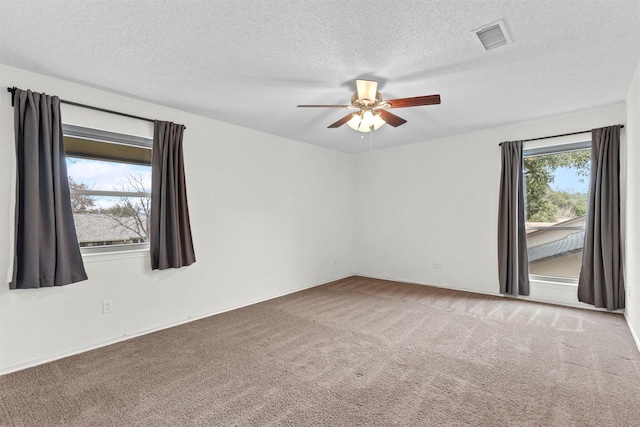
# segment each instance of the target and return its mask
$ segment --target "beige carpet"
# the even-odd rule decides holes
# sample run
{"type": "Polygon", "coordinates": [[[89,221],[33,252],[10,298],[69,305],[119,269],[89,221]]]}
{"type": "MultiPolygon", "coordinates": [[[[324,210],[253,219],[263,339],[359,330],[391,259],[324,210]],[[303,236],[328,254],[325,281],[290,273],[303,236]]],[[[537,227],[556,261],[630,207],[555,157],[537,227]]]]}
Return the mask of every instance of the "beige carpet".
{"type": "Polygon", "coordinates": [[[619,315],[512,300],[408,284],[354,277],[301,292],[0,377],[0,424],[12,426],[178,426],[187,425],[220,426],[318,425],[371,426],[377,425],[430,426],[457,425],[482,426],[640,426],[640,357],[623,317],[619,315]]]}

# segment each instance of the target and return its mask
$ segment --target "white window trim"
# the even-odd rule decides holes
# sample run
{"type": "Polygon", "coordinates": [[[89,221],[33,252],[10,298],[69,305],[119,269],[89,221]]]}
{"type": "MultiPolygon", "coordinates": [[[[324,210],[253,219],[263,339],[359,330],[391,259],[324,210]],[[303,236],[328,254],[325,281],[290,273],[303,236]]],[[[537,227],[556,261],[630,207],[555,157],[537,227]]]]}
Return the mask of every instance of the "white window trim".
{"type": "Polygon", "coordinates": [[[130,145],[147,148],[152,148],[153,143],[151,138],[119,133],[98,129],[84,127],[63,123],[62,125],[63,135],[89,140],[130,145]]]}
{"type": "Polygon", "coordinates": [[[70,189],[71,194],[95,196],[105,196],[128,197],[151,197],[151,192],[128,192],[122,191],[100,190],[74,189],[70,189]]]}
{"type": "Polygon", "coordinates": [[[560,284],[567,285],[573,285],[578,286],[578,278],[569,278],[554,276],[550,276],[531,274],[529,276],[530,281],[541,282],[560,284]]]}
{"type": "Polygon", "coordinates": [[[562,152],[583,150],[587,149],[591,149],[591,140],[584,140],[582,141],[562,144],[554,145],[548,145],[539,147],[527,148],[523,149],[523,158],[531,156],[552,154],[562,152]]]}
{"type": "Polygon", "coordinates": [[[124,259],[139,258],[148,258],[149,254],[149,247],[147,243],[145,248],[140,248],[136,249],[128,247],[125,249],[108,251],[98,252],[82,252],[82,256],[85,263],[90,262],[100,262],[124,259]]]}

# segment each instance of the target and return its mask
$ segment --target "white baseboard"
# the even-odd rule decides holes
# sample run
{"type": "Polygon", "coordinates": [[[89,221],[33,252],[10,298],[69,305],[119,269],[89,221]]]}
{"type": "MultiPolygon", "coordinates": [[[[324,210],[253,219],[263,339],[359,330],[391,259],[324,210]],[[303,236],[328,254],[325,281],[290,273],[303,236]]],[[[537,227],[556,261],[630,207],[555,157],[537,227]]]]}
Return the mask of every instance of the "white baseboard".
{"type": "Polygon", "coordinates": [[[341,279],[353,276],[353,273],[346,276],[332,279],[329,281],[310,285],[296,289],[292,289],[285,292],[224,309],[194,316],[190,316],[185,319],[178,320],[146,330],[134,332],[86,346],[80,347],[54,355],[33,360],[23,363],[5,368],[0,370],[0,376],[40,365],[103,347],[158,331],[181,325],[187,323],[252,305],[284,296],[315,287],[341,279]]]}
{"type": "Polygon", "coordinates": [[[638,350],[640,353],[640,337],[630,322],[625,312],[625,319],[630,330],[630,331],[635,343],[638,350]]]}
{"type": "Polygon", "coordinates": [[[474,290],[466,288],[452,286],[433,283],[429,283],[399,278],[386,277],[376,276],[364,274],[355,273],[356,276],[364,277],[382,280],[386,280],[395,282],[412,284],[424,286],[428,286],[445,289],[461,291],[499,297],[503,297],[500,293],[496,293],[483,291],[474,290]]]}
{"type": "MultiPolygon", "coordinates": [[[[575,297],[576,291],[576,285],[557,283],[551,282],[531,281],[532,292],[533,296],[518,296],[517,299],[541,303],[571,307],[597,311],[607,311],[606,309],[595,307],[591,305],[579,302],[575,297]],[[571,297],[567,297],[570,293],[571,297]]],[[[506,297],[498,292],[492,292],[484,291],[468,288],[445,285],[433,283],[428,283],[389,277],[380,277],[356,273],[356,275],[384,280],[428,286],[445,289],[455,290],[499,297],[506,297]]],[[[625,310],[608,311],[619,314],[623,314],[625,310]]]]}

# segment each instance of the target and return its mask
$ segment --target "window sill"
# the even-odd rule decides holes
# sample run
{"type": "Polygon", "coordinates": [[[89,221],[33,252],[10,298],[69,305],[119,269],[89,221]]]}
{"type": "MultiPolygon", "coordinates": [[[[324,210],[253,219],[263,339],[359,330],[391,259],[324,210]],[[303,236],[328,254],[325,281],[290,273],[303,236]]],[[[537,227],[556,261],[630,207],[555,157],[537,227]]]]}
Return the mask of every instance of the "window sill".
{"type": "Polygon", "coordinates": [[[84,262],[86,263],[108,261],[124,259],[147,258],[149,255],[149,248],[144,248],[142,249],[123,250],[115,251],[111,251],[91,253],[83,253],[82,256],[84,262]]]}
{"type": "Polygon", "coordinates": [[[524,299],[554,304],[577,307],[585,307],[577,300],[577,283],[565,280],[556,280],[552,277],[530,277],[530,293],[528,297],[524,297],[524,299]]]}
{"type": "Polygon", "coordinates": [[[576,288],[578,285],[577,281],[575,282],[561,281],[557,281],[550,278],[546,278],[544,279],[540,278],[536,278],[530,277],[530,283],[535,284],[540,286],[555,287],[567,287],[576,288]]]}

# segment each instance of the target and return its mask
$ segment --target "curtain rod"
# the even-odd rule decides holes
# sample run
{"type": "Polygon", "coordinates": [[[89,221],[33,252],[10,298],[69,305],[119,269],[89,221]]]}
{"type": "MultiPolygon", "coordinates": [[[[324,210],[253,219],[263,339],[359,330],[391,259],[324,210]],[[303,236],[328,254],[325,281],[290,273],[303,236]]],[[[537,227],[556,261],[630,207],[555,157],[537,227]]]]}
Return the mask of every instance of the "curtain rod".
{"type": "MultiPolygon", "coordinates": [[[[107,109],[102,108],[74,102],[61,99],[60,100],[61,103],[80,107],[112,114],[127,117],[150,122],[154,123],[156,120],[135,115],[129,114],[107,109]]],[[[15,87],[8,87],[6,90],[12,94],[12,98],[11,101],[13,107],[14,101],[15,91],[19,88],[15,87]]],[[[183,125],[183,128],[186,129],[186,126],[183,125]]]]}
{"type": "MultiPolygon", "coordinates": [[[[531,141],[548,139],[553,138],[568,136],[591,132],[591,130],[584,130],[586,131],[581,131],[575,132],[556,135],[541,137],[522,140],[522,142],[527,142],[531,141]]],[[[621,130],[623,127],[624,129],[624,125],[620,125],[621,130]]],[[[503,143],[500,143],[499,146],[503,146],[503,143]]]]}

